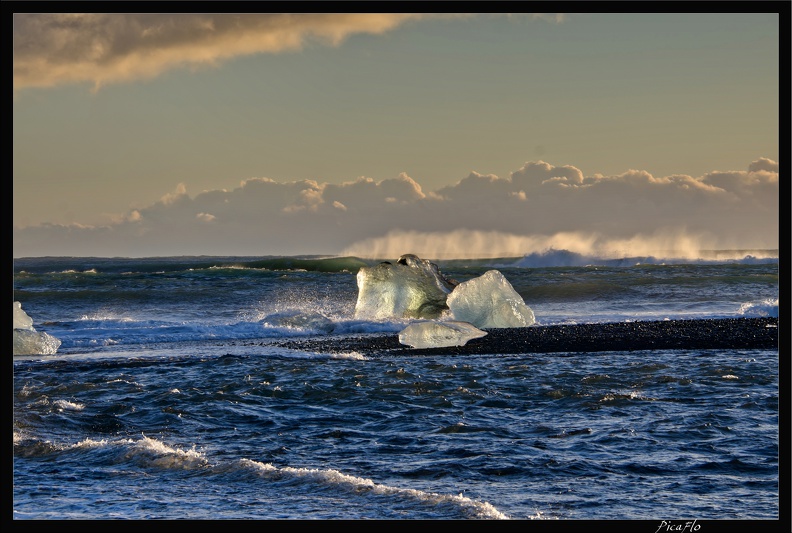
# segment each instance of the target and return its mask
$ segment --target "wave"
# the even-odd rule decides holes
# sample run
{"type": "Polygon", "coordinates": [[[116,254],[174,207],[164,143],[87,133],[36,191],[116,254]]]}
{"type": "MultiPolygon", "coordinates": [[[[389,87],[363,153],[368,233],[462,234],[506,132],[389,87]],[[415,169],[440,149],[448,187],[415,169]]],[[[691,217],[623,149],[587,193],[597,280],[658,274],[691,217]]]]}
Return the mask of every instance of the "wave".
{"type": "MultiPolygon", "coordinates": [[[[415,512],[440,518],[481,519],[510,519],[489,502],[473,500],[460,494],[444,494],[382,484],[369,479],[347,474],[334,469],[279,466],[246,458],[215,462],[195,446],[185,449],[167,444],[157,439],[142,435],[139,439],[125,438],[112,440],[87,438],[73,445],[52,443],[38,440],[15,430],[14,437],[15,455],[26,457],[41,457],[59,455],[63,461],[74,460],[89,461],[93,464],[109,464],[116,470],[121,465],[151,472],[177,470],[193,471],[197,475],[237,478],[249,477],[252,484],[258,479],[267,482],[261,489],[284,498],[291,494],[295,497],[307,497],[314,501],[324,495],[332,495],[333,501],[343,497],[349,505],[363,509],[381,509],[393,506],[400,509],[413,508],[415,512]]],[[[344,507],[329,506],[326,511],[328,518],[341,518],[349,511],[344,507]]]]}
{"type": "Polygon", "coordinates": [[[355,273],[363,266],[369,266],[376,263],[351,256],[340,257],[328,256],[176,256],[172,257],[126,258],[76,257],[50,257],[20,258],[14,260],[14,275],[49,274],[57,274],[68,276],[103,273],[127,274],[144,273],[171,273],[187,271],[241,270],[302,271],[332,273],[350,272],[355,273]]]}
{"type": "Polygon", "coordinates": [[[487,502],[476,501],[461,495],[448,495],[395,487],[375,483],[371,480],[345,474],[336,470],[283,467],[276,467],[269,463],[263,463],[241,458],[240,464],[254,469],[267,479],[288,480],[321,485],[332,490],[357,496],[378,497],[384,496],[391,501],[405,500],[412,503],[433,508],[445,506],[455,509],[468,519],[508,519],[509,517],[487,502]]]}
{"type": "Polygon", "coordinates": [[[637,256],[612,258],[578,253],[566,250],[551,250],[529,254],[510,262],[499,263],[497,266],[523,268],[603,266],[612,267],[628,267],[642,265],[703,264],[703,265],[738,264],[752,265],[757,264],[777,264],[779,259],[777,250],[749,250],[743,251],[737,250],[703,251],[697,258],[677,257],[672,253],[666,256],[637,256]]]}
{"type": "Polygon", "coordinates": [[[739,314],[748,317],[779,317],[778,300],[777,298],[775,299],[767,299],[756,302],[747,302],[741,305],[739,310],[739,314]]]}
{"type": "MultiPolygon", "coordinates": [[[[354,257],[301,256],[297,257],[207,257],[137,258],[37,258],[15,261],[14,300],[32,308],[37,328],[61,341],[58,354],[93,353],[112,346],[114,351],[147,343],[222,342],[262,338],[397,333],[410,324],[406,319],[362,320],[354,318],[358,289],[352,271],[373,263],[354,257]]],[[[677,265],[668,257],[603,258],[564,250],[550,250],[518,257],[437,261],[443,273],[462,282],[494,268],[501,271],[535,314],[538,325],[664,319],[754,317],[778,317],[778,250],[711,251],[677,265]]]]}
{"type": "Polygon", "coordinates": [[[47,325],[61,342],[58,353],[63,354],[75,351],[92,350],[116,346],[128,346],[152,343],[158,344],[211,341],[232,341],[313,336],[398,333],[410,322],[406,319],[397,319],[377,321],[338,318],[332,319],[313,311],[297,312],[284,314],[287,318],[269,316],[261,321],[248,322],[244,321],[225,324],[181,323],[152,320],[134,320],[124,319],[90,320],[75,328],[71,323],[52,322],[47,325]]]}
{"type": "MultiPolygon", "coordinates": [[[[364,335],[396,335],[411,323],[411,319],[363,320],[351,318],[330,317],[311,310],[294,311],[286,313],[277,313],[256,321],[244,321],[225,324],[189,323],[172,323],[155,320],[121,320],[113,319],[101,320],[93,319],[77,327],[67,323],[50,323],[51,330],[61,343],[57,355],[72,355],[110,349],[123,351],[129,348],[148,344],[181,346],[185,343],[218,343],[234,345],[274,339],[296,339],[312,337],[348,337],[364,335]]],[[[778,317],[778,298],[745,302],[733,308],[699,312],[689,311],[665,315],[663,319],[703,319],[743,317],[750,318],[778,317]]],[[[641,314],[613,311],[598,317],[586,317],[583,321],[578,317],[548,315],[539,317],[536,325],[549,326],[558,324],[624,322],[660,319],[650,313],[641,319],[641,314]]],[[[451,315],[444,315],[439,320],[449,320],[451,315]]]]}
{"type": "MultiPolygon", "coordinates": [[[[393,261],[398,257],[384,257],[365,259],[355,256],[185,256],[138,258],[62,257],[19,258],[14,260],[14,275],[57,274],[68,276],[93,275],[100,273],[170,273],[186,271],[226,271],[230,270],[301,271],[327,273],[356,273],[362,267],[372,266],[382,261],[393,261]]],[[[550,249],[540,252],[534,252],[521,256],[511,256],[451,259],[426,258],[442,266],[479,266],[529,268],[548,267],[595,266],[628,267],[638,265],[699,264],[769,264],[778,263],[779,253],[778,249],[758,250],[703,250],[694,256],[688,255],[675,255],[673,251],[663,255],[649,256],[623,256],[586,254],[563,249],[550,249]]]]}

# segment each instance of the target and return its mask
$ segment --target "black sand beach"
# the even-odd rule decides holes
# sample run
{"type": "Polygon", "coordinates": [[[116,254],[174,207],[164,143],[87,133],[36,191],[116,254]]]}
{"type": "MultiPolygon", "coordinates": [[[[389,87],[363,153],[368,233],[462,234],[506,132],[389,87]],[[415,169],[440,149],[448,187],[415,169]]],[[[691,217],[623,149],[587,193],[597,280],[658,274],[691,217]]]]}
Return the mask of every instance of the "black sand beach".
{"type": "Polygon", "coordinates": [[[669,349],[689,350],[698,349],[778,349],[778,318],[737,318],[733,319],[703,319],[567,325],[537,326],[522,328],[489,329],[486,336],[472,340],[463,346],[421,349],[416,349],[400,344],[396,334],[381,335],[375,334],[352,336],[330,336],[320,339],[280,341],[272,344],[286,348],[299,350],[337,353],[354,351],[366,354],[390,352],[421,354],[505,354],[575,352],[626,351],[669,349]]]}

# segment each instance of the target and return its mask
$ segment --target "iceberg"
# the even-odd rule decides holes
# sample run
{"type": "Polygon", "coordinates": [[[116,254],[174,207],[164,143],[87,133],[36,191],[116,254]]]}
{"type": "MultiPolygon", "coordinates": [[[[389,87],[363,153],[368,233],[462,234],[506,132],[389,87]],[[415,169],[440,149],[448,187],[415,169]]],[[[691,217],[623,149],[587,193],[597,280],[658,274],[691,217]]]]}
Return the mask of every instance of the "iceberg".
{"type": "Polygon", "coordinates": [[[19,329],[24,330],[35,331],[32,318],[21,308],[21,303],[17,301],[13,301],[13,329],[15,330],[19,329]]]}
{"type": "Polygon", "coordinates": [[[13,355],[51,355],[55,354],[60,346],[61,341],[55,337],[45,332],[40,332],[21,329],[13,330],[13,355]]]}
{"type": "Polygon", "coordinates": [[[357,275],[358,295],[354,318],[367,320],[389,318],[415,318],[419,320],[409,325],[399,333],[399,343],[418,348],[463,346],[470,340],[488,334],[481,329],[525,327],[535,324],[535,315],[499,270],[490,270],[475,278],[460,283],[442,276],[436,264],[411,254],[401,255],[397,263],[383,262],[373,267],[361,267],[357,275]]]}
{"type": "Polygon", "coordinates": [[[469,323],[479,328],[497,328],[526,327],[535,323],[535,317],[533,312],[525,303],[523,299],[514,289],[502,273],[496,270],[491,270],[478,277],[459,283],[449,295],[446,303],[455,320],[469,323]]]}
{"type": "Polygon", "coordinates": [[[469,340],[486,336],[487,332],[483,331],[468,323],[455,321],[437,321],[427,320],[413,322],[399,333],[399,342],[414,348],[426,348],[464,346],[469,340]]]}
{"type": "Polygon", "coordinates": [[[355,318],[373,320],[388,318],[409,318],[430,319],[437,318],[447,309],[446,300],[457,284],[452,280],[445,278],[440,272],[436,264],[411,254],[405,254],[400,257],[396,263],[384,262],[372,267],[361,267],[357,273],[358,297],[355,309],[355,318]]]}
{"type": "Polygon", "coordinates": [[[33,321],[29,315],[22,309],[20,301],[13,301],[13,355],[50,355],[56,353],[62,342],[55,337],[45,332],[37,332],[33,326],[33,321]]]}

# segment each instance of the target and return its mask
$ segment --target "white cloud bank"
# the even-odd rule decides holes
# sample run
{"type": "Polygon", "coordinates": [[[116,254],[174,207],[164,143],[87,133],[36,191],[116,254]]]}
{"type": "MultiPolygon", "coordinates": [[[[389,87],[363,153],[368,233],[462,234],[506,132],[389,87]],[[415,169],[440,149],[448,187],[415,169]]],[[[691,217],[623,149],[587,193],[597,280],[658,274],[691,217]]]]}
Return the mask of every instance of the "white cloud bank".
{"type": "Polygon", "coordinates": [[[13,229],[13,257],[56,255],[91,256],[251,255],[319,254],[390,258],[411,252],[429,258],[518,256],[551,248],[615,256],[646,255],[670,249],[694,254],[697,249],[776,249],[779,241],[779,202],[778,163],[759,158],[742,171],[714,171],[698,178],[678,174],[657,179],[645,171],[631,170],[615,176],[585,175],[574,166],[555,166],[542,161],[530,161],[506,178],[474,172],[454,185],[426,193],[417,181],[405,174],[378,182],[364,177],[338,185],[307,180],[282,183],[266,178],[245,179],[237,189],[205,191],[191,197],[182,183],[153,205],[129,212],[115,224],[100,227],[44,225],[13,229]]]}

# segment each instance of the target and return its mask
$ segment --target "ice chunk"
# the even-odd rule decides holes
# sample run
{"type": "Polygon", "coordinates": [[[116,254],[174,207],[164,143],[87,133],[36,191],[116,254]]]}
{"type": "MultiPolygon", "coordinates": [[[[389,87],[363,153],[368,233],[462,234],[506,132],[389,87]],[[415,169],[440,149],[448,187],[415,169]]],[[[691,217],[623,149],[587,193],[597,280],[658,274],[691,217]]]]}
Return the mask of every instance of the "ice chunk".
{"type": "Polygon", "coordinates": [[[51,355],[56,353],[62,342],[55,337],[45,332],[40,332],[23,329],[15,329],[13,332],[13,355],[51,355]]]}
{"type": "Polygon", "coordinates": [[[21,303],[18,301],[13,301],[13,329],[20,329],[34,331],[33,322],[32,318],[21,308],[21,303]]]}
{"type": "Polygon", "coordinates": [[[355,309],[355,319],[406,318],[437,318],[447,308],[446,299],[449,293],[454,289],[455,283],[441,275],[436,264],[411,254],[407,254],[400,257],[397,263],[384,262],[372,267],[361,267],[357,273],[358,297],[355,309]]]}
{"type": "Polygon", "coordinates": [[[485,336],[487,333],[466,322],[452,321],[417,321],[409,325],[398,334],[399,342],[414,348],[426,348],[464,346],[469,340],[485,336]]]}
{"type": "Polygon", "coordinates": [[[523,299],[514,289],[502,273],[496,270],[491,270],[482,275],[459,284],[447,298],[447,304],[455,320],[468,322],[479,328],[501,328],[530,326],[535,323],[535,317],[533,312],[525,303],[523,299]]]}
{"type": "Polygon", "coordinates": [[[13,301],[13,355],[50,355],[56,353],[62,342],[55,337],[45,332],[37,332],[33,326],[33,321],[29,315],[22,309],[20,301],[13,301]]]}

